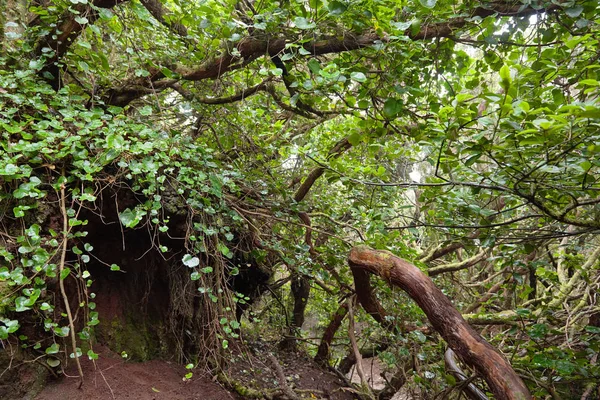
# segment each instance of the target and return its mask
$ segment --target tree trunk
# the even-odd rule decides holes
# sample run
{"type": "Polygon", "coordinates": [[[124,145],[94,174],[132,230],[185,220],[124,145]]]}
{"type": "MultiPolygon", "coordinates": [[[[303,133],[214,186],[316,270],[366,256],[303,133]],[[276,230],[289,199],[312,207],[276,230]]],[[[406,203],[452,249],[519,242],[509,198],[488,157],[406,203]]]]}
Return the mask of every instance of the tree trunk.
{"type": "Polygon", "coordinates": [[[300,336],[300,331],[304,323],[305,315],[304,315],[310,293],[310,282],[306,276],[298,275],[293,278],[291,284],[291,292],[293,297],[294,303],[291,323],[289,329],[291,334],[281,343],[281,347],[288,350],[295,350],[296,346],[296,337],[300,336]]]}
{"type": "MultiPolygon", "coordinates": [[[[531,395],[522,380],[515,372],[508,361],[493,347],[480,336],[475,330],[471,328],[451,302],[434,284],[431,279],[415,266],[387,252],[374,250],[365,246],[357,246],[350,251],[349,264],[353,271],[366,271],[378,275],[406,291],[411,298],[423,309],[433,327],[448,343],[450,347],[466,364],[474,368],[487,382],[491,390],[499,400],[516,400],[531,399],[531,395]]],[[[357,288],[365,282],[356,282],[357,288]]]]}

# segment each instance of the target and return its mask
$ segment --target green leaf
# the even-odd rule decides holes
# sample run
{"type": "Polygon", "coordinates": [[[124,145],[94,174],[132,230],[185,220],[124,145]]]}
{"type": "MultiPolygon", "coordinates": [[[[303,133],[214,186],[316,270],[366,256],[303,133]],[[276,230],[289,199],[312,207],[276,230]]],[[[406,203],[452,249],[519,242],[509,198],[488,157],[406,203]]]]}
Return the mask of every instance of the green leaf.
{"type": "Polygon", "coordinates": [[[11,163],[9,163],[1,167],[0,165],[0,175],[6,176],[9,175],[14,175],[20,173],[21,171],[19,167],[11,163]]]}
{"type": "Polygon", "coordinates": [[[510,69],[507,65],[503,65],[500,70],[499,72],[500,78],[501,79],[500,83],[503,89],[506,91],[508,90],[511,84],[511,78],[510,69]]]}
{"type": "Polygon", "coordinates": [[[311,58],[313,59],[309,60],[307,64],[310,71],[314,74],[318,74],[321,69],[321,66],[317,59],[311,58]]]}
{"type": "Polygon", "coordinates": [[[91,360],[97,360],[98,358],[98,354],[93,351],[91,349],[87,351],[88,358],[91,360]]]}
{"type": "Polygon", "coordinates": [[[58,359],[54,358],[48,358],[46,361],[46,362],[51,368],[55,368],[59,366],[61,363],[62,362],[58,359]]]}
{"type": "Polygon", "coordinates": [[[66,279],[69,275],[71,271],[72,270],[68,267],[65,267],[60,274],[60,279],[62,280],[66,279]]]}
{"type": "Polygon", "coordinates": [[[297,17],[295,18],[294,19],[294,25],[300,29],[306,30],[307,29],[312,29],[316,27],[316,25],[314,22],[310,22],[305,18],[301,17],[297,17]]]}
{"type": "Polygon", "coordinates": [[[366,82],[367,80],[367,78],[365,74],[361,72],[352,72],[350,76],[352,80],[359,82],[366,82]]]}
{"type": "Polygon", "coordinates": [[[340,15],[346,11],[347,10],[347,6],[343,3],[339,1],[334,0],[328,4],[328,9],[330,14],[336,16],[340,15]]]}
{"type": "Polygon", "coordinates": [[[17,312],[21,312],[26,311],[30,309],[28,302],[29,302],[29,298],[22,296],[20,296],[15,299],[15,311],[17,312]]]}
{"type": "Polygon", "coordinates": [[[53,343],[52,345],[47,348],[46,347],[45,353],[48,354],[55,354],[59,352],[60,345],[56,343],[53,343]]]}
{"type": "Polygon", "coordinates": [[[426,8],[430,9],[436,6],[437,0],[419,0],[421,5],[426,8]]]}
{"type": "Polygon", "coordinates": [[[572,7],[568,8],[564,10],[567,15],[572,18],[576,18],[580,16],[584,9],[583,6],[579,5],[575,5],[572,7]]]}
{"type": "Polygon", "coordinates": [[[200,261],[198,257],[193,257],[192,255],[188,254],[187,254],[183,256],[182,260],[183,264],[190,268],[192,268],[197,267],[200,263],[200,261]]]}
{"type": "Polygon", "coordinates": [[[147,214],[143,211],[138,209],[131,210],[128,208],[123,211],[123,212],[119,214],[119,218],[123,226],[128,228],[132,228],[136,226],[143,218],[147,214]]]}
{"type": "Polygon", "coordinates": [[[152,115],[153,111],[151,106],[145,106],[139,109],[139,111],[140,115],[145,116],[147,116],[152,115]]]}
{"type": "Polygon", "coordinates": [[[362,141],[362,137],[360,133],[355,131],[350,135],[348,137],[348,141],[352,146],[356,146],[357,145],[362,141]]]}
{"type": "Polygon", "coordinates": [[[383,113],[386,118],[392,118],[396,116],[402,109],[402,102],[399,100],[393,98],[389,98],[385,101],[383,109],[383,113]]]}

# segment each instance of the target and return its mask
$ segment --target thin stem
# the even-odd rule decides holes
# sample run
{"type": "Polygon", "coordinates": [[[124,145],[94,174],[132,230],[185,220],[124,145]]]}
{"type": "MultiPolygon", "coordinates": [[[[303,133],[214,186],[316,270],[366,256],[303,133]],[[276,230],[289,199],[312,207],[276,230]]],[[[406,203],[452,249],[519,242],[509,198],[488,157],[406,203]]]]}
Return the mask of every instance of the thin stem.
{"type": "Polygon", "coordinates": [[[63,237],[61,256],[59,266],[59,285],[65,308],[69,324],[70,334],[74,357],[80,378],[79,389],[83,384],[84,380],[84,376],[77,352],[77,347],[74,322],[70,306],[68,297],[65,290],[64,281],[62,274],[65,267],[67,249],[68,247],[68,236],[69,232],[68,219],[66,205],[65,183],[63,182],[60,188],[60,205],[63,218],[63,231],[64,239],[63,237]]]}

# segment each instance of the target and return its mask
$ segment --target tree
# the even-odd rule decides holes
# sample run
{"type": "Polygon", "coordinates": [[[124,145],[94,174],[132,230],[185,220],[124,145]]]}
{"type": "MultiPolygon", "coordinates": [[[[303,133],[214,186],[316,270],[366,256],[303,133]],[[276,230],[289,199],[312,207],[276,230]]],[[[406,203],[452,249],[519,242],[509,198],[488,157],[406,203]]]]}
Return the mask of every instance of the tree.
{"type": "MultiPolygon", "coordinates": [[[[2,211],[0,285],[0,339],[46,355],[50,367],[85,353],[94,359],[93,342],[107,342],[139,359],[175,353],[181,363],[200,358],[215,368],[226,361],[229,344],[236,341],[256,310],[284,315],[281,339],[301,337],[305,312],[329,324],[317,354],[323,365],[341,356],[329,351],[348,312],[347,298],[360,291],[345,258],[360,243],[392,252],[423,269],[487,341],[504,353],[535,396],[575,394],[591,398],[599,375],[597,362],[600,315],[597,304],[600,213],[599,182],[599,8],[596,1],[429,1],[190,2],[150,0],[46,0],[31,2],[4,0],[1,22],[0,121],[2,128],[0,174],[2,211]]],[[[365,312],[355,315],[369,330],[356,339],[396,370],[418,355],[424,355],[424,366],[412,365],[415,384],[441,391],[453,386],[442,370],[443,349],[419,307],[381,281],[373,281],[359,301],[365,312]]],[[[481,365],[457,351],[459,356],[485,378],[481,365]]],[[[488,380],[490,390],[501,397],[500,388],[488,380]]]]}

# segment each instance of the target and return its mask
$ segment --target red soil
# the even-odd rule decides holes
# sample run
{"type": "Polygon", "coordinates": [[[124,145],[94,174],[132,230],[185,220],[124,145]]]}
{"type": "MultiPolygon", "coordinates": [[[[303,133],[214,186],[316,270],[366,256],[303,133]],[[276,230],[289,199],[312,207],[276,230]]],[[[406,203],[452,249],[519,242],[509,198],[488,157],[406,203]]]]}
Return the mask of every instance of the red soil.
{"type": "Polygon", "coordinates": [[[161,400],[217,400],[236,399],[240,397],[230,393],[207,376],[200,376],[197,370],[191,380],[187,381],[182,380],[187,371],[183,366],[173,363],[155,360],[143,363],[135,363],[126,361],[106,348],[94,348],[101,355],[94,365],[86,356],[81,358],[85,381],[82,387],[78,389],[79,381],[75,364],[71,363],[67,369],[65,374],[72,377],[64,377],[49,383],[35,399],[40,400],[108,400],[112,399],[161,400]]]}

